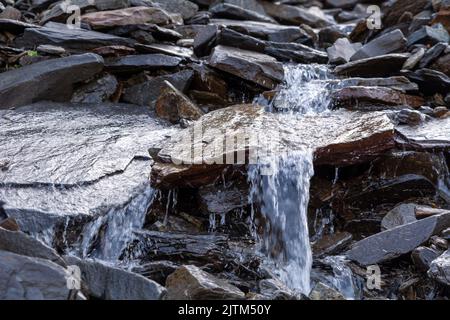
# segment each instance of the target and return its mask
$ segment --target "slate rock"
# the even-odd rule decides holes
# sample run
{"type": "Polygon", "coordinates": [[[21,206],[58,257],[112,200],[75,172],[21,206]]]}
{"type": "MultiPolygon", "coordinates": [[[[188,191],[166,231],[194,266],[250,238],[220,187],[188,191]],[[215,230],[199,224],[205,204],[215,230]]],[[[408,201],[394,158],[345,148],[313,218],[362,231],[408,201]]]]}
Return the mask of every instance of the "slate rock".
{"type": "Polygon", "coordinates": [[[155,70],[159,68],[172,68],[177,66],[181,63],[182,59],[181,58],[160,54],[145,54],[141,55],[130,55],[122,57],[116,58],[110,58],[105,61],[105,67],[112,72],[134,72],[146,70],[155,70]]]}
{"type": "Polygon", "coordinates": [[[92,77],[103,69],[103,57],[88,52],[87,54],[77,55],[44,61],[6,72],[0,74],[0,100],[2,100],[2,108],[16,107],[40,100],[67,101],[72,96],[73,84],[84,81],[92,77]],[[19,92],[25,92],[28,94],[16,94],[19,92]]]}
{"type": "Polygon", "coordinates": [[[441,43],[438,43],[428,50],[426,52],[422,59],[420,61],[419,68],[425,68],[429,66],[432,63],[447,49],[448,45],[448,44],[440,42],[441,43]]]}
{"type": "Polygon", "coordinates": [[[338,75],[356,76],[369,77],[382,77],[390,75],[394,75],[398,73],[409,56],[409,54],[390,54],[386,55],[380,56],[350,62],[336,67],[334,73],[338,75]]]}
{"type": "Polygon", "coordinates": [[[428,274],[432,279],[434,279],[440,283],[447,286],[450,286],[450,250],[448,250],[432,262],[429,269],[428,274]]]}
{"type": "Polygon", "coordinates": [[[426,247],[422,246],[417,248],[411,253],[411,258],[415,266],[419,271],[423,272],[427,272],[429,269],[431,264],[435,259],[439,257],[440,253],[437,251],[433,249],[426,247]]]}
{"type": "Polygon", "coordinates": [[[346,38],[342,38],[337,40],[331,47],[327,48],[327,51],[329,59],[329,63],[334,64],[340,64],[349,62],[351,57],[362,47],[362,43],[357,43],[353,44],[346,38]]]}
{"type": "Polygon", "coordinates": [[[448,43],[450,39],[449,33],[447,31],[441,24],[436,24],[432,26],[425,26],[408,36],[408,41],[406,45],[411,46],[415,44],[429,44],[434,45],[440,42],[448,43]]]}
{"type": "Polygon", "coordinates": [[[413,70],[419,63],[424,56],[426,52],[427,51],[423,48],[420,48],[415,52],[407,59],[402,67],[402,70],[413,70]]]}
{"type": "Polygon", "coordinates": [[[420,90],[426,94],[430,94],[431,95],[437,93],[447,94],[450,90],[450,77],[443,73],[432,69],[423,68],[415,71],[404,74],[411,80],[419,84],[420,90]]]}
{"type": "Polygon", "coordinates": [[[415,204],[401,204],[388,212],[381,222],[381,226],[383,230],[387,230],[412,222],[417,221],[416,216],[415,210],[416,206],[415,204]]]}
{"type": "Polygon", "coordinates": [[[161,8],[171,13],[176,13],[180,14],[185,19],[189,19],[193,17],[197,13],[199,8],[197,4],[187,0],[152,0],[152,2],[161,8]]]}
{"type": "Polygon", "coordinates": [[[228,19],[241,20],[248,21],[246,20],[272,23],[276,23],[276,21],[270,17],[266,15],[261,14],[232,4],[225,3],[223,4],[219,4],[213,7],[209,10],[213,15],[214,18],[228,19]]]}
{"type": "Polygon", "coordinates": [[[71,102],[76,103],[101,103],[107,101],[116,91],[118,84],[117,79],[112,75],[108,74],[87,84],[80,87],[74,92],[71,102]]]}

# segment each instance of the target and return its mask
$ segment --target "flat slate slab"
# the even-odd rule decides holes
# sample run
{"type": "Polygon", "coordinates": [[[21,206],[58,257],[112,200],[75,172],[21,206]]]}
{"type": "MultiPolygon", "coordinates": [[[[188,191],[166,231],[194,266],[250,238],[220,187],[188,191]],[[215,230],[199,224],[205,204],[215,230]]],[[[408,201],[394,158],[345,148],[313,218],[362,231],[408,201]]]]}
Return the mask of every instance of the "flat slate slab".
{"type": "Polygon", "coordinates": [[[450,117],[428,121],[418,126],[397,126],[396,130],[399,134],[397,139],[400,144],[419,149],[441,149],[450,150],[450,117]]]}

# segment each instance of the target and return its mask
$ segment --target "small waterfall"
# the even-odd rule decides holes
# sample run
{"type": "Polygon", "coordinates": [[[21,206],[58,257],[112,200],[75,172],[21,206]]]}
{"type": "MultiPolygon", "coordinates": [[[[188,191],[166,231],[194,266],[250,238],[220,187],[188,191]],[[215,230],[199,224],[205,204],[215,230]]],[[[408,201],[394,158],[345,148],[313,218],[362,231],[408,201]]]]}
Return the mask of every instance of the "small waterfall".
{"type": "Polygon", "coordinates": [[[142,228],[144,224],[146,214],[155,197],[156,193],[154,189],[148,186],[140,194],[135,197],[124,207],[111,209],[107,214],[96,219],[86,226],[82,234],[82,240],[77,254],[83,257],[89,257],[111,262],[118,262],[127,246],[133,239],[133,231],[142,228]]]}
{"type": "Polygon", "coordinates": [[[258,235],[261,252],[270,258],[271,269],[287,286],[304,294],[308,294],[310,290],[310,274],[312,263],[312,259],[307,220],[307,212],[309,197],[309,183],[313,173],[312,152],[308,150],[299,150],[301,151],[290,152],[273,159],[269,164],[272,175],[265,175],[267,165],[250,165],[249,170],[249,180],[252,187],[250,197],[252,202],[259,203],[262,216],[260,221],[256,218],[256,224],[262,226],[262,234],[258,235]]]}

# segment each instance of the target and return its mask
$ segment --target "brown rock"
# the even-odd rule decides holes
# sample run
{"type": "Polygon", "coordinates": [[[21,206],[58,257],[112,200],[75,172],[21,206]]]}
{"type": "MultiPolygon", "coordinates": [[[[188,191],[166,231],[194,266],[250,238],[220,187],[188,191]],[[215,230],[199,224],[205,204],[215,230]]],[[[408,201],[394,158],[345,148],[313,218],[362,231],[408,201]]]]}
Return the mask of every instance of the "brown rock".
{"type": "Polygon", "coordinates": [[[197,120],[203,115],[203,111],[196,106],[190,99],[173,86],[170,82],[164,80],[166,87],[162,91],[156,103],[156,112],[158,116],[162,118],[170,121],[174,123],[178,123],[181,119],[192,120],[197,120]]]}
{"type": "Polygon", "coordinates": [[[81,18],[82,22],[88,23],[93,29],[98,29],[109,28],[128,25],[151,23],[159,25],[166,25],[170,23],[171,19],[168,13],[161,9],[153,7],[130,7],[130,8],[106,11],[102,11],[84,14],[81,18]]]}

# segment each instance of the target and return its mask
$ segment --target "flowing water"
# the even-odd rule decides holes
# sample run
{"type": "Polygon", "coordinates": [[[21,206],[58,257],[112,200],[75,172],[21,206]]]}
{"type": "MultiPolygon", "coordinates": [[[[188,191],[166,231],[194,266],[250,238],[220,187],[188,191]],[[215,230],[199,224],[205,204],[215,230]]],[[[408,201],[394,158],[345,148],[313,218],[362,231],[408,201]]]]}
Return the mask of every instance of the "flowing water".
{"type": "MultiPolygon", "coordinates": [[[[307,214],[309,195],[310,180],[313,175],[313,151],[307,146],[301,150],[290,150],[282,154],[274,154],[268,162],[266,158],[263,164],[249,165],[249,181],[252,187],[250,194],[250,203],[258,203],[262,217],[255,217],[256,224],[263,227],[257,236],[261,252],[269,258],[267,264],[273,273],[290,288],[307,295],[310,291],[310,276],[312,264],[312,258],[308,228],[307,214]]],[[[278,95],[273,104],[269,106],[269,111],[276,112],[281,111],[285,113],[283,117],[297,117],[306,114],[315,114],[327,111],[330,103],[330,86],[327,66],[317,65],[301,65],[291,66],[287,65],[285,69],[286,83],[278,95]]]]}

